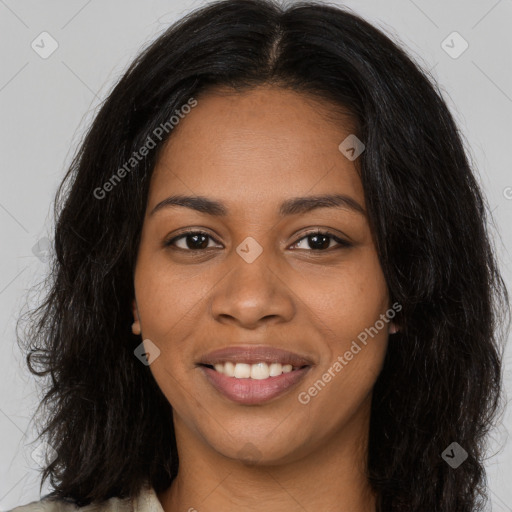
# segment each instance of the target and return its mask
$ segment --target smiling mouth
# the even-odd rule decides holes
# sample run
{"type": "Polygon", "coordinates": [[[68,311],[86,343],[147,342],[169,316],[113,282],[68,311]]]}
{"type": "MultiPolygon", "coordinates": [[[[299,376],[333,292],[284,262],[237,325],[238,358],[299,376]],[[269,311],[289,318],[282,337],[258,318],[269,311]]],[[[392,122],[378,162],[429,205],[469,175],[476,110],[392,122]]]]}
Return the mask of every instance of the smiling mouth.
{"type": "Polygon", "coordinates": [[[299,367],[294,367],[288,364],[259,362],[254,364],[225,362],[227,363],[199,364],[198,367],[212,387],[225,398],[232,402],[245,405],[256,405],[265,403],[287,395],[302,381],[311,369],[312,365],[306,365],[299,367]]]}
{"type": "Polygon", "coordinates": [[[208,368],[228,377],[239,379],[244,379],[263,380],[271,378],[278,377],[283,374],[290,373],[310,366],[309,365],[293,366],[290,364],[282,364],[278,362],[269,363],[265,362],[259,362],[253,364],[227,361],[223,363],[209,364],[201,364],[199,365],[208,368]]]}
{"type": "Polygon", "coordinates": [[[292,390],[297,387],[315,365],[314,359],[306,355],[298,354],[282,348],[272,346],[268,345],[247,345],[229,346],[209,352],[201,357],[196,363],[196,367],[216,392],[232,402],[247,405],[256,405],[289,395],[292,390]]]}

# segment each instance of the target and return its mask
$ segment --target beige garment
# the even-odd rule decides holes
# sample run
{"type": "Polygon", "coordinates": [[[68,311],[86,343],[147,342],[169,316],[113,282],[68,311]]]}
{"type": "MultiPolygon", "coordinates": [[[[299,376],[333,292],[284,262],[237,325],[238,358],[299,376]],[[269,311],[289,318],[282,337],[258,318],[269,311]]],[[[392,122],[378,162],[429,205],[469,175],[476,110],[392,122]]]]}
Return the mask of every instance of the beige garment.
{"type": "Polygon", "coordinates": [[[15,508],[10,512],[110,512],[164,512],[153,486],[146,485],[138,496],[133,501],[128,498],[122,499],[114,497],[102,502],[92,503],[84,507],[80,507],[62,500],[52,500],[48,498],[44,498],[39,501],[35,501],[15,508]]]}

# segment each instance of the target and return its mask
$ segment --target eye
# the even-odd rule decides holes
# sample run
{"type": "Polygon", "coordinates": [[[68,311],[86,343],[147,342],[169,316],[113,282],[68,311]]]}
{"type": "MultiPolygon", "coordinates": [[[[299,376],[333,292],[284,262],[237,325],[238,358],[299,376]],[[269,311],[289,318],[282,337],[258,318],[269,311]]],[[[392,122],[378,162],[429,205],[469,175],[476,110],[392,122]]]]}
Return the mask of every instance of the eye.
{"type": "Polygon", "coordinates": [[[214,239],[207,233],[200,231],[187,231],[165,242],[164,244],[167,248],[167,246],[175,247],[182,250],[189,251],[199,251],[211,248],[209,245],[209,241],[214,239]],[[182,246],[178,246],[177,242],[181,242],[182,246]]]}
{"type": "Polygon", "coordinates": [[[298,247],[305,242],[314,251],[321,252],[333,248],[330,243],[333,241],[338,244],[338,248],[347,248],[352,246],[352,244],[342,239],[327,231],[316,230],[307,234],[298,240],[292,247],[300,249],[304,249],[304,247],[298,247]]]}
{"type": "MultiPolygon", "coordinates": [[[[320,252],[324,252],[328,249],[333,249],[331,242],[338,244],[338,248],[347,248],[352,246],[352,244],[327,231],[316,230],[308,233],[293,244],[291,247],[297,249],[308,249],[300,246],[305,242],[312,251],[320,252]]],[[[186,251],[200,251],[212,248],[209,244],[211,240],[217,242],[212,236],[205,232],[201,231],[187,231],[163,243],[167,247],[171,247],[186,251]]]]}

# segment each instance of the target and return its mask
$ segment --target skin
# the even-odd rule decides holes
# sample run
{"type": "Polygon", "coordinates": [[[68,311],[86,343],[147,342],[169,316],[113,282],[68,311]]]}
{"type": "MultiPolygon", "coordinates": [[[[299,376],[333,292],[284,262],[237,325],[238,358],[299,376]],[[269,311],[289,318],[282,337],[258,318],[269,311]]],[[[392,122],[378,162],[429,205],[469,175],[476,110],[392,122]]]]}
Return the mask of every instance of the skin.
{"type": "Polygon", "coordinates": [[[337,147],[351,132],[350,118],[333,119],[333,106],[323,100],[273,86],[262,86],[240,93],[218,88],[198,98],[198,104],[175,128],[160,157],[152,177],[134,278],[135,288],[133,332],[153,342],[161,353],[149,366],[156,381],[172,406],[180,464],[178,476],[167,490],[157,495],[165,511],[290,511],[321,510],[367,512],[376,508],[365,474],[372,388],[383,364],[391,323],[387,323],[306,405],[299,402],[298,394],[309,389],[350,347],[353,340],[390,308],[389,296],[365,210],[364,192],[355,165],[337,147]],[[291,350],[310,358],[315,363],[298,387],[270,401],[255,405],[242,405],[226,399],[209,384],[195,363],[210,350],[242,344],[263,344],[291,350]],[[334,193],[348,195],[364,209],[363,214],[348,208],[325,207],[280,218],[278,211],[282,202],[293,197],[334,193]],[[157,203],[174,194],[198,195],[221,201],[229,211],[224,218],[181,206],[165,207],[150,215],[157,203]],[[163,242],[181,234],[185,229],[206,231],[211,237],[204,240],[209,249],[193,250],[185,237],[166,247],[163,242]],[[250,235],[264,250],[256,260],[248,264],[235,250],[250,235]],[[324,248],[315,250],[315,241],[305,236],[317,227],[353,244],[345,248],[329,237],[324,248]]]}

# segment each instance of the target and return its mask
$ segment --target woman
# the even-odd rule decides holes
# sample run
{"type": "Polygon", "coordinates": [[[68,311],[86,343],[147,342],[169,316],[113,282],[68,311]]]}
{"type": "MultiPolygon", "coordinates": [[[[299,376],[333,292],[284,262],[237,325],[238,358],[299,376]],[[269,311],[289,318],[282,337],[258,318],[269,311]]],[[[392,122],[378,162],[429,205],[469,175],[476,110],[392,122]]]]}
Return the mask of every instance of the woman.
{"type": "Polygon", "coordinates": [[[52,452],[43,474],[56,489],[49,495],[16,511],[74,509],[75,505],[103,510],[213,511],[224,510],[463,511],[478,510],[485,500],[484,441],[499,405],[501,372],[500,322],[508,300],[486,227],[487,209],[455,124],[438,90],[405,52],[367,22],[343,9],[307,2],[284,7],[264,0],[227,0],[208,5],[173,25],[137,58],[103,104],[59,191],[52,285],[46,301],[33,316],[29,364],[36,374],[53,376],[45,397],[44,436],[52,452]]]}

